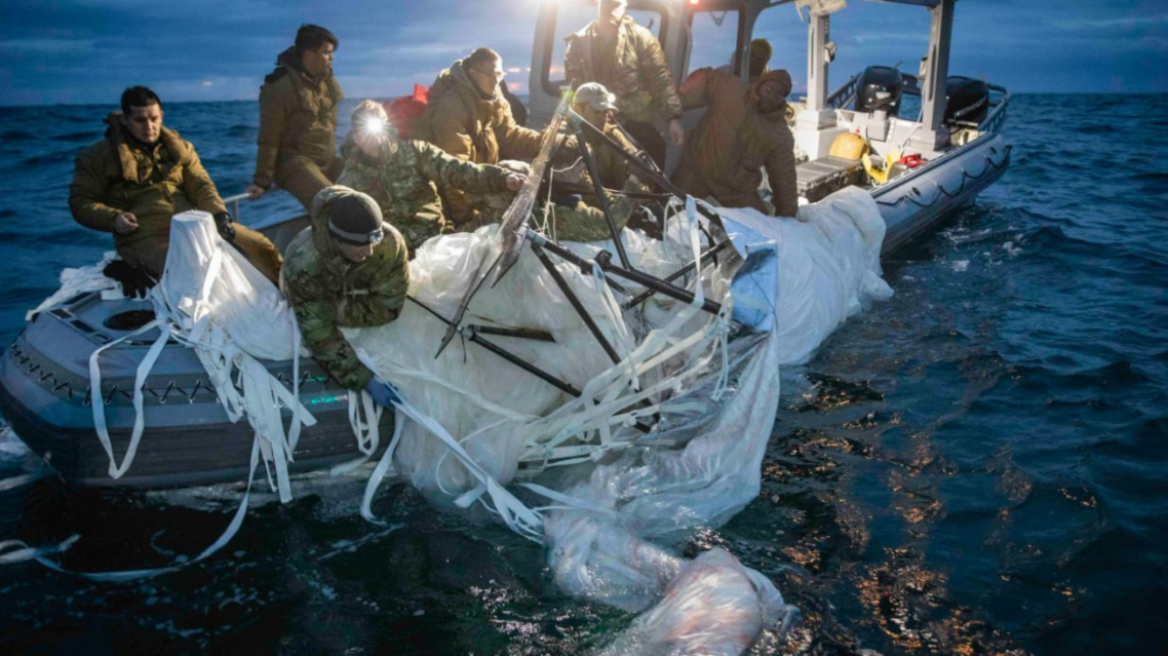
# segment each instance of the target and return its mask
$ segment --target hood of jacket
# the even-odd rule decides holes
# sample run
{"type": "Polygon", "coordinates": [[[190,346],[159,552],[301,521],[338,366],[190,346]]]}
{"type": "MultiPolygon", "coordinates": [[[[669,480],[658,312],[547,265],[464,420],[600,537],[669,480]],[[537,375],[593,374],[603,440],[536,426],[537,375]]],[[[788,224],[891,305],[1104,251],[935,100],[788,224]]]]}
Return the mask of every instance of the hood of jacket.
{"type": "Polygon", "coordinates": [[[322,265],[331,270],[339,272],[348,268],[349,262],[336,246],[330,235],[328,226],[331,204],[340,198],[360,193],[348,187],[337,185],[333,185],[322,190],[314,198],[310,214],[310,219],[313,243],[316,249],[322,265]]]}
{"type": "Polygon", "coordinates": [[[440,81],[443,76],[447,76],[458,86],[467,89],[476,99],[486,102],[498,102],[501,98],[500,87],[497,83],[491,95],[484,95],[471,78],[468,69],[466,58],[455,62],[438,77],[440,81]]]}
{"type": "Polygon", "coordinates": [[[123,113],[119,110],[108,114],[103,121],[107,127],[104,135],[115,152],[121,168],[123,178],[128,181],[139,182],[138,160],[133,156],[132,148],[153,149],[159,144],[165,145],[176,162],[184,161],[188,154],[188,148],[177,132],[165,127],[161,128],[158,142],[152,146],[138,141],[130,134],[122,123],[123,113]]]}

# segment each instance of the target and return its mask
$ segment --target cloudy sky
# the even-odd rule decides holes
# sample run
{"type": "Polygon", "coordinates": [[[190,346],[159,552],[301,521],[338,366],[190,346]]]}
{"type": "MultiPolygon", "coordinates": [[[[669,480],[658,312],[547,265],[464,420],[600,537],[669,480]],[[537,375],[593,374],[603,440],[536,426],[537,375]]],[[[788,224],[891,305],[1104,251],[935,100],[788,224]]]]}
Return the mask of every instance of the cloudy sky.
{"type": "MultiPolygon", "coordinates": [[[[341,39],[335,69],[348,97],[386,97],[407,94],[415,82],[428,85],[442,68],[482,44],[500,51],[518,92],[526,90],[535,19],[541,0],[50,0],[1,0],[0,5],[0,106],[63,103],[113,103],[127,84],[147,84],[169,101],[253,99],[277,52],[290,45],[298,24],[311,21],[330,27],[341,39]]],[[[1158,0],[959,0],[951,73],[985,77],[1018,92],[1168,92],[1168,3],[1158,0]]],[[[928,16],[924,9],[850,0],[848,9],[833,20],[832,35],[839,48],[833,82],[840,82],[866,65],[905,62],[904,69],[914,71],[927,43],[928,16]]],[[[805,29],[789,5],[766,11],[755,30],[775,43],[774,63],[791,70],[798,90],[805,87],[805,29]]],[[[724,44],[695,43],[694,59],[721,60],[724,44]]]]}

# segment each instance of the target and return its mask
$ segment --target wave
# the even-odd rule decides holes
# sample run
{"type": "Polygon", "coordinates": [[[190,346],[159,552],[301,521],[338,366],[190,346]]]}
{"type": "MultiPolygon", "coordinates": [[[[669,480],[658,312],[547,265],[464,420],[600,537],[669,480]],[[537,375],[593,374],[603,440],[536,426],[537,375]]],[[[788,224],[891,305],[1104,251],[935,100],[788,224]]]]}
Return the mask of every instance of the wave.
{"type": "Polygon", "coordinates": [[[37,136],[29,132],[18,130],[11,130],[0,133],[0,139],[12,142],[33,141],[40,140],[37,136]]]}
{"type": "Polygon", "coordinates": [[[257,131],[257,127],[248,125],[241,125],[237,124],[226,129],[223,133],[224,137],[229,138],[246,138],[254,136],[257,131]]]}
{"type": "Polygon", "coordinates": [[[95,140],[101,136],[101,131],[85,131],[83,132],[75,132],[51,137],[52,140],[56,141],[79,142],[86,142],[95,140]]]}

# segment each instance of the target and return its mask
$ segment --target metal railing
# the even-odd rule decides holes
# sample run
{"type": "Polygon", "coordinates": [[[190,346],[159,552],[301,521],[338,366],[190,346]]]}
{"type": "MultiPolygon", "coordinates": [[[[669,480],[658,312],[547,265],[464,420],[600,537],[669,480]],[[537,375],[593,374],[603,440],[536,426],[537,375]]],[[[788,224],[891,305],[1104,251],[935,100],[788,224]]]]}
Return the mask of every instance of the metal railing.
{"type": "Polygon", "coordinates": [[[999,131],[1006,118],[1007,109],[1010,99],[1010,95],[1007,89],[998,85],[986,84],[991,92],[1002,94],[995,102],[991,101],[992,110],[989,113],[982,121],[979,127],[979,132],[995,132],[999,131]]]}
{"type": "Polygon", "coordinates": [[[240,217],[240,202],[244,200],[249,200],[250,198],[247,192],[222,198],[223,202],[227,205],[230,213],[234,220],[238,220],[240,217]]]}

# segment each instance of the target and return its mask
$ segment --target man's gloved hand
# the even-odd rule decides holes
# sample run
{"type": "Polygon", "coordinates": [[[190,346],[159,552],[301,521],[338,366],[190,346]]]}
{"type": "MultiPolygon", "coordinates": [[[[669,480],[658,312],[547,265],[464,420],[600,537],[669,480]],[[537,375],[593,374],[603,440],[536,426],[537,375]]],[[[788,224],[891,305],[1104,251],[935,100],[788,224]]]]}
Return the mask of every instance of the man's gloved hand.
{"type": "Polygon", "coordinates": [[[154,278],[144,271],[134,267],[123,260],[113,260],[103,270],[103,274],[119,283],[125,296],[131,298],[145,298],[148,292],[157,282],[154,278]]]}
{"type": "Polygon", "coordinates": [[[233,226],[233,220],[228,212],[218,212],[213,215],[220,236],[228,242],[233,242],[236,234],[236,230],[233,226]]]}
{"type": "Polygon", "coordinates": [[[401,396],[393,386],[379,379],[374,378],[367,384],[366,389],[375,402],[384,407],[392,407],[394,403],[402,401],[401,396]]]}

